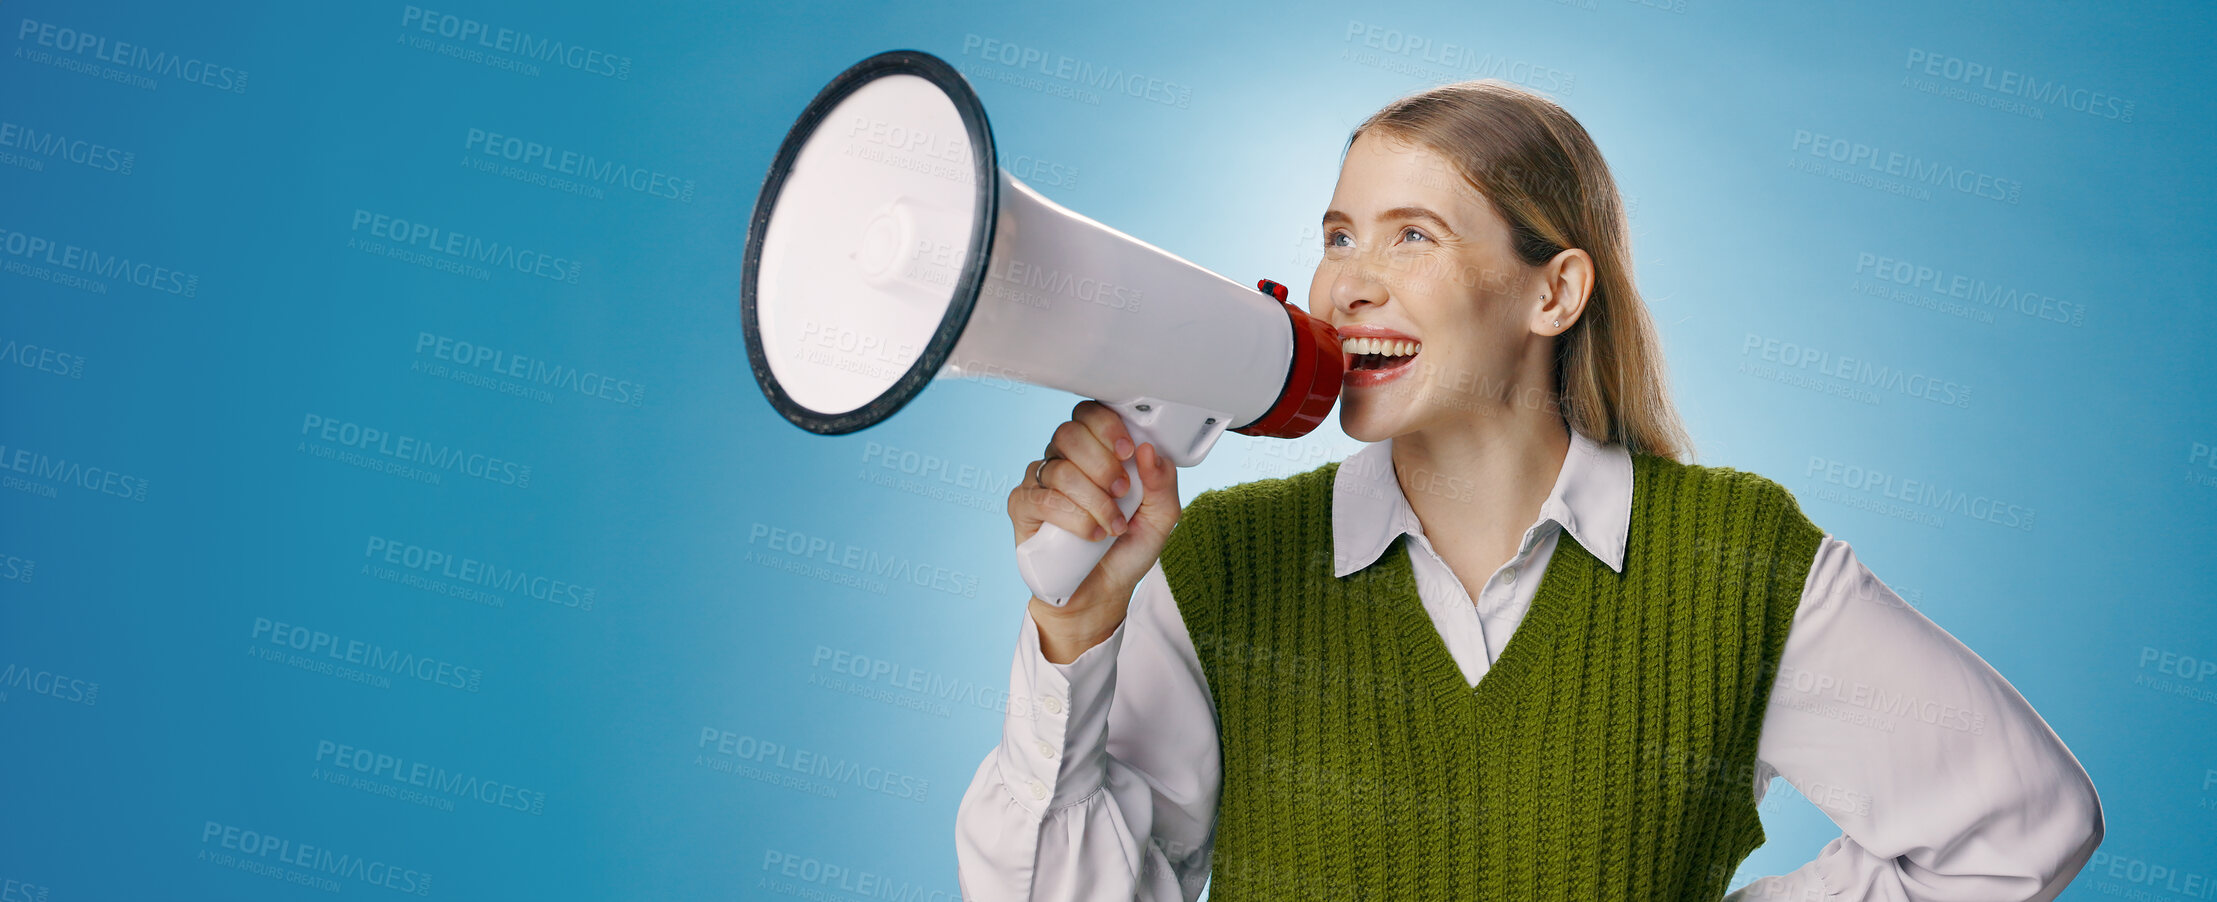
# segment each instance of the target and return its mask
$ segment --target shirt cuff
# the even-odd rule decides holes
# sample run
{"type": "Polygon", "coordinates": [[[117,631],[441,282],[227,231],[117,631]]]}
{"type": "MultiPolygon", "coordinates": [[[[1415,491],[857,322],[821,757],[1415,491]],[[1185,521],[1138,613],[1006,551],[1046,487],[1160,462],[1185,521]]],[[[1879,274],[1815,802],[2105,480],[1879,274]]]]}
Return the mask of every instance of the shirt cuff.
{"type": "Polygon", "coordinates": [[[1036,623],[1027,611],[1017,647],[1009,703],[1000,750],[1002,767],[1012,794],[1021,805],[1037,813],[1081,802],[1101,788],[1107,772],[1106,732],[1116,679],[1116,660],[1126,628],[1122,621],[1110,636],[1066,665],[1045,660],[1036,623]]]}

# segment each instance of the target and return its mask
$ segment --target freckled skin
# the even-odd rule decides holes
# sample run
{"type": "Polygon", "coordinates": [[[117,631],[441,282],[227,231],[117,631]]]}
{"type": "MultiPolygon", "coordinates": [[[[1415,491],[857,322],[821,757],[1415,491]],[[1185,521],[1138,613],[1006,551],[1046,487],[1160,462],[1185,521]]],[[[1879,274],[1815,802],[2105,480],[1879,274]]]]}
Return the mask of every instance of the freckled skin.
{"type": "Polygon", "coordinates": [[[1538,296],[1544,292],[1544,270],[1524,265],[1511,248],[1509,226],[1442,156],[1417,146],[1366,134],[1351,146],[1329,207],[1351,219],[1324,223],[1324,252],[1309,290],[1309,312],[1338,326],[1353,323],[1382,325],[1421,340],[1422,351],[1390,388],[1350,388],[1341,398],[1341,427],[1352,437],[1367,443],[1469,419],[1475,401],[1480,407],[1499,399],[1458,397],[1514,381],[1548,389],[1548,341],[1530,329],[1538,296]],[[1378,219],[1380,213],[1400,207],[1422,207],[1439,215],[1446,224],[1406,216],[1378,219]]]}

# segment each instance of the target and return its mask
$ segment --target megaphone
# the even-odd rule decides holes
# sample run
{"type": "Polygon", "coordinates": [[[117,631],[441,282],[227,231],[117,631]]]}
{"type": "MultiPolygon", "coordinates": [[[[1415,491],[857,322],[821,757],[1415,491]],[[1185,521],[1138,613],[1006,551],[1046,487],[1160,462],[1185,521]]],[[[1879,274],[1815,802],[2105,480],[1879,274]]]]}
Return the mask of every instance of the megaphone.
{"type": "MultiPolygon", "coordinates": [[[[1305,435],[1328,415],[1340,392],[1345,358],[1335,329],[1285,301],[1285,288],[1263,281],[1261,293],[1064,208],[999,168],[987,115],[967,81],[947,62],[921,51],[899,50],[873,55],[842,72],[818,93],[788,132],[764,180],[745,241],[741,313],[750,368],[775,410],[802,429],[828,436],[853,432],[889,418],[941,374],[1006,377],[1095,399],[1118,412],[1135,443],[1153,442],[1165,458],[1182,467],[1198,465],[1223,432],[1289,438],[1305,435]]],[[[1019,570],[1037,598],[1063,606],[1115,539],[1088,541],[1049,522],[1017,549],[1019,570]]],[[[1117,502],[1128,518],[1143,495],[1135,461],[1124,462],[1130,488],[1117,502]]]]}

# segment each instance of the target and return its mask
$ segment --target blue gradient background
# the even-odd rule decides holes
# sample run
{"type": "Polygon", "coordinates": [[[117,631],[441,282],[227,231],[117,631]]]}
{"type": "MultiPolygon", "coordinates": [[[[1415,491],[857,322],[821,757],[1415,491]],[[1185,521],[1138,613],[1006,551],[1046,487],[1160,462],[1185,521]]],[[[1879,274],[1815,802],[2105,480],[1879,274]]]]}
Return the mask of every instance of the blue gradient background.
{"type": "MultiPolygon", "coordinates": [[[[736,306],[745,225],[765,168],[792,117],[827,79],[864,55],[901,46],[935,52],[971,72],[1009,162],[1054,200],[1234,278],[1307,283],[1342,141],[1360,117],[1425,80],[1346,57],[1369,49],[1349,20],[1575,76],[1559,97],[1597,138],[1633,208],[1639,282],[1658,320],[1700,459],[1778,478],[1882,577],[2013,681],[2094,775],[2109,821],[2103,854],[2186,873],[2217,875],[2217,682],[2163,675],[2142,651],[2217,659],[2211,555],[2217,474],[2193,449],[2217,444],[2211,375],[2212,11],[2196,4],[1935,11],[1918,5],[1517,3],[1185,9],[1183,4],[766,6],[473,3],[430,8],[631,58],[623,80],[550,65],[526,75],[409,47],[402,3],[166,5],[30,1],[0,16],[0,119],[132,151],[129,176],[59,161],[0,167],[0,229],[158,263],[199,277],[193,298],[112,281],[103,295],[0,271],[0,339],[81,356],[81,378],[0,365],[0,444],[146,479],[143,503],[24,475],[1,504],[0,665],[99,684],[94,704],[0,684],[0,880],[51,890],[51,898],[321,898],[329,894],[207,861],[206,823],[231,825],[427,873],[436,898],[775,898],[773,856],[809,857],[932,899],[955,894],[952,824],[962,790],[993,743],[1024,598],[1001,498],[1076,398],[1006,383],[942,380],[886,424],[838,439],[805,434],[774,415],[747,372],[736,306]],[[499,270],[482,282],[350,249],[360,208],[580,260],[576,285],[499,270]],[[527,489],[453,475],[429,486],[304,453],[307,415],[358,423],[531,465],[527,489]],[[459,166],[475,127],[692,179],[689,203],[620,189],[584,198],[459,166]],[[363,575],[376,536],[592,586],[590,612],[510,594],[502,607],[475,604],[363,575]],[[2038,120],[1903,87],[1912,50],[1980,61],[2132,100],[2131,123],[2049,107],[2038,120]],[[411,371],[419,333],[463,339],[645,386],[637,407],[555,390],[545,403],[411,371]],[[258,617],[482,669],[476,693],[396,677],[383,689],[254,657],[258,617]],[[1860,253],[1907,260],[2085,306],[2076,327],[2003,311],[1984,323],[1856,292],[1860,253]],[[1747,375],[1749,335],[1807,345],[1972,387],[1962,408],[1887,393],[1875,405],[1747,375]],[[462,798],[440,811],[316,779],[325,739],[545,793],[539,816],[462,798]],[[1915,199],[1794,170],[1801,129],[2022,182],[2015,205],[1941,189],[1915,199]],[[1812,460],[1841,461],[2031,508],[2029,532],[1948,514],[1938,528],[1819,498],[1812,460]],[[26,18],[248,71],[236,95],[153,75],[151,91],[38,62],[26,18]],[[917,780],[919,800],[840,783],[830,798],[713,769],[703,730],[726,731],[917,780]],[[1187,109],[1105,92],[1088,104],[1010,83],[972,35],[1189,87],[1187,109]],[[771,528],[942,571],[958,591],[892,582],[873,592],[776,568],[771,528]],[[922,690],[854,679],[820,659],[843,652],[926,672],[922,690]]],[[[1297,444],[1227,436],[1182,493],[1309,468],[1357,447],[1330,426],[1297,444]]],[[[1768,839],[1735,882],[1796,867],[1838,831],[1805,800],[1766,801],[1768,839]]],[[[2084,872],[2067,899],[2139,886],[2104,867],[2084,872]]],[[[391,892],[339,877],[340,896],[391,892]]]]}

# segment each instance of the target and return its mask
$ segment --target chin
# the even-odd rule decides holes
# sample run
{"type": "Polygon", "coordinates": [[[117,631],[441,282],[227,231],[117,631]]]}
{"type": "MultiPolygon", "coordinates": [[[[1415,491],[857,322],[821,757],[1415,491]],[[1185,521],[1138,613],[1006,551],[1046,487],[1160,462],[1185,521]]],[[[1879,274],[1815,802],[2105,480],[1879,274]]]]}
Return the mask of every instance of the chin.
{"type": "Polygon", "coordinates": [[[1340,406],[1340,424],[1343,432],[1356,441],[1367,444],[1387,440],[1402,431],[1400,423],[1406,412],[1397,405],[1377,403],[1383,399],[1371,398],[1359,403],[1343,402],[1340,406]]]}

